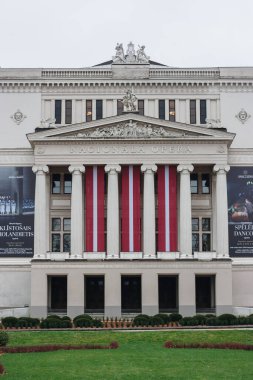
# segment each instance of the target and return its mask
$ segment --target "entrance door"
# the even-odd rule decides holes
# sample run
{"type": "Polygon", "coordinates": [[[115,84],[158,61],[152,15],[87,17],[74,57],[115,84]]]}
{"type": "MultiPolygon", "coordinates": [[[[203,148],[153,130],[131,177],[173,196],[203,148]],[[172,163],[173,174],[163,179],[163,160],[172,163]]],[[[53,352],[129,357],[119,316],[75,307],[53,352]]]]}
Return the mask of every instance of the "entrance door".
{"type": "Polygon", "coordinates": [[[140,313],[142,305],[141,304],[141,276],[122,276],[121,279],[121,300],[122,312],[125,313],[140,313]]]}
{"type": "Polygon", "coordinates": [[[196,285],[196,312],[203,313],[214,313],[215,311],[215,276],[211,275],[210,276],[198,275],[200,276],[196,276],[195,287],[196,285]]]}
{"type": "Polygon", "coordinates": [[[88,313],[104,313],[104,276],[85,276],[85,312],[88,313]]]}
{"type": "Polygon", "coordinates": [[[67,276],[48,276],[48,310],[49,312],[60,313],[66,313],[67,311],[67,276]]]}
{"type": "Polygon", "coordinates": [[[158,278],[159,303],[159,312],[162,313],[173,312],[177,312],[178,310],[178,276],[162,275],[161,274],[158,278]]]}

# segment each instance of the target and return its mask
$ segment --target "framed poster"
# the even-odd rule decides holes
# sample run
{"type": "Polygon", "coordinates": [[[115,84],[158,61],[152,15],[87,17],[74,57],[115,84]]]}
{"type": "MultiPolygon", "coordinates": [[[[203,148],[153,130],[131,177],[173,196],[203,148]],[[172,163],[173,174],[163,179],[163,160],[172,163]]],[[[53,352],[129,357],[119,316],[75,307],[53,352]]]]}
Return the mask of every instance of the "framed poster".
{"type": "Polygon", "coordinates": [[[35,177],[31,167],[0,167],[0,256],[5,257],[33,256],[34,242],[34,210],[35,188],[35,177]]]}
{"type": "Polygon", "coordinates": [[[228,211],[229,245],[230,256],[239,257],[253,257],[253,167],[231,167],[230,171],[228,174],[228,211]]]}

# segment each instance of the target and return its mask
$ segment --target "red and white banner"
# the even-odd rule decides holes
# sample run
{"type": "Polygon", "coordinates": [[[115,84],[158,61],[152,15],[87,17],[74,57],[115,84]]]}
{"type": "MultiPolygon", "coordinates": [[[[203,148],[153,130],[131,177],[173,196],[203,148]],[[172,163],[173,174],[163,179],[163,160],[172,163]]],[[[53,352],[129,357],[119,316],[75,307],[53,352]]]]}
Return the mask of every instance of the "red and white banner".
{"type": "Polygon", "coordinates": [[[140,252],[140,185],[140,167],[138,166],[128,165],[130,166],[122,166],[122,186],[121,197],[122,219],[122,228],[121,251],[124,252],[140,252]]]}
{"type": "Polygon", "coordinates": [[[162,165],[158,167],[158,252],[173,252],[177,251],[177,185],[176,176],[177,178],[176,166],[162,165]]]}
{"type": "Polygon", "coordinates": [[[104,223],[104,177],[105,175],[103,166],[87,166],[86,169],[86,182],[85,180],[86,188],[86,251],[88,252],[105,252],[104,223]]]}

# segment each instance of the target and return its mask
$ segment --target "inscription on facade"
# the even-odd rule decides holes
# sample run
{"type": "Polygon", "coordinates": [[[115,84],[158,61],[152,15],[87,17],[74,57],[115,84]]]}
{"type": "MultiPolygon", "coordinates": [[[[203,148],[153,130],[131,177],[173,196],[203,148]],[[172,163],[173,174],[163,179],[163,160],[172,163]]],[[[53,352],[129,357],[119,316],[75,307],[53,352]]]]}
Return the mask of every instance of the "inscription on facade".
{"type": "Polygon", "coordinates": [[[74,146],[70,148],[70,153],[73,154],[146,154],[144,153],[151,154],[149,153],[156,154],[187,154],[192,153],[192,149],[188,146],[184,145],[157,145],[151,146],[139,145],[122,145],[118,146],[112,145],[103,146],[93,145],[87,145],[85,146],[74,146]]]}

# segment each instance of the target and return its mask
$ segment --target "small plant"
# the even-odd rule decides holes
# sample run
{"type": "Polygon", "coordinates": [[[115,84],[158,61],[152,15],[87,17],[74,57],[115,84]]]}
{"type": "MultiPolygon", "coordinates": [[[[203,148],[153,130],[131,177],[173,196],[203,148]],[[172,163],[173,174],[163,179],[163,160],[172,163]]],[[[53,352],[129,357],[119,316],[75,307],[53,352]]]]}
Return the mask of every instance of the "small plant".
{"type": "Polygon", "coordinates": [[[0,375],[4,374],[5,372],[4,366],[1,364],[0,365],[0,375]]]}
{"type": "Polygon", "coordinates": [[[178,313],[172,313],[169,315],[170,321],[171,322],[178,322],[182,319],[182,315],[178,313]]]}
{"type": "Polygon", "coordinates": [[[6,346],[9,340],[9,338],[8,334],[4,331],[0,331],[0,346],[2,347],[6,346]]]}

